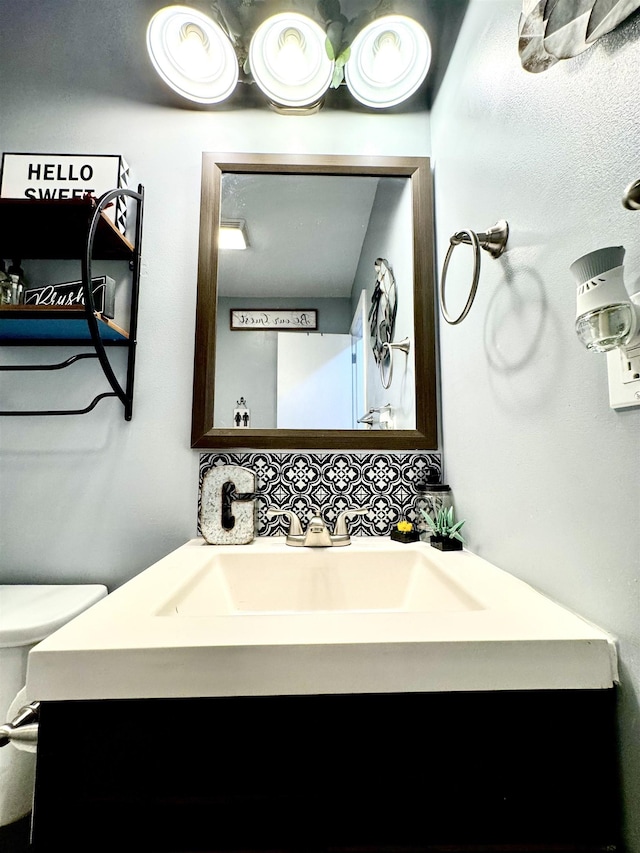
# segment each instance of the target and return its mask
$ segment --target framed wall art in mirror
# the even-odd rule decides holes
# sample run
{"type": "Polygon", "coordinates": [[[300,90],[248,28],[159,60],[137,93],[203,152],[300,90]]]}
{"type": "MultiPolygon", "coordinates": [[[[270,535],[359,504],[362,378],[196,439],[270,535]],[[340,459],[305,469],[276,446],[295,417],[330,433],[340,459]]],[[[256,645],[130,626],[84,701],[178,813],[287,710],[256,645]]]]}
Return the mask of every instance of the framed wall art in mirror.
{"type": "Polygon", "coordinates": [[[192,426],[192,448],[438,449],[436,381],[432,190],[429,158],[237,154],[203,154],[192,426]],[[370,312],[380,294],[380,259],[393,258],[394,336],[412,343],[394,356],[393,382],[385,389],[370,340],[370,312]],[[219,234],[232,225],[243,229],[242,250],[226,249],[219,234]],[[251,409],[250,428],[238,427],[233,415],[241,397],[251,409]],[[311,332],[295,320],[302,307],[316,318],[311,332]],[[251,319],[243,326],[229,323],[230,314],[251,319]]]}

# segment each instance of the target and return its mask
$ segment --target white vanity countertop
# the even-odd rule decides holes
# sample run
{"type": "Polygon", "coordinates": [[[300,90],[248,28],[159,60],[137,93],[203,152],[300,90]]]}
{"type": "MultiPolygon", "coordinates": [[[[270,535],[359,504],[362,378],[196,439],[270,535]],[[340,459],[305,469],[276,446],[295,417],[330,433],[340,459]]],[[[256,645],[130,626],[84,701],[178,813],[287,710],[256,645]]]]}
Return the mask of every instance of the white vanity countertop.
{"type": "Polygon", "coordinates": [[[270,559],[274,566],[298,554],[300,559],[320,559],[308,549],[289,548],[280,537],[259,539],[247,546],[209,546],[197,538],[177,549],[44,640],[30,652],[27,682],[28,700],[71,700],[117,698],[157,698],[289,694],[610,688],[617,679],[615,643],[610,635],[535,591],[532,587],[467,551],[442,553],[421,542],[407,545],[380,538],[355,539],[349,548],[322,549],[329,566],[333,552],[349,552],[349,559],[362,559],[367,566],[381,548],[387,564],[394,558],[427,560],[442,593],[441,603],[410,609],[296,612],[258,612],[233,610],[210,612],[208,585],[221,569],[211,567],[213,557],[237,556],[239,547],[260,565],[270,559]],[[451,591],[460,597],[461,604],[450,603],[451,591]]]}

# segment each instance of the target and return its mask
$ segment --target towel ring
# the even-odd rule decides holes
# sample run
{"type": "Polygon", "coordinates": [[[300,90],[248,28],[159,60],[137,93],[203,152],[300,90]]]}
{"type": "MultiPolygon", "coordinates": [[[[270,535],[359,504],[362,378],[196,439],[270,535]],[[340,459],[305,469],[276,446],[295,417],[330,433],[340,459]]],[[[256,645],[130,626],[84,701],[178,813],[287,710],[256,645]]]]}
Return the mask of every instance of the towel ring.
{"type": "Polygon", "coordinates": [[[410,348],[410,339],[407,337],[401,341],[396,343],[390,342],[383,342],[381,348],[381,356],[379,364],[381,382],[384,389],[389,389],[391,385],[393,374],[393,349],[399,349],[408,355],[410,348]],[[388,360],[388,369],[384,366],[388,360]]]}
{"type": "Polygon", "coordinates": [[[480,255],[480,248],[489,252],[493,258],[499,257],[504,251],[508,238],[509,230],[508,223],[504,220],[499,220],[496,224],[485,232],[477,233],[469,229],[456,232],[450,239],[450,244],[446,254],[442,272],[440,290],[440,308],[445,321],[451,325],[459,324],[468,314],[475,298],[478,285],[481,264],[480,255]],[[445,297],[446,277],[451,256],[455,247],[462,243],[469,244],[473,247],[474,257],[474,266],[471,286],[465,307],[457,318],[452,318],[447,309],[445,297]]]}

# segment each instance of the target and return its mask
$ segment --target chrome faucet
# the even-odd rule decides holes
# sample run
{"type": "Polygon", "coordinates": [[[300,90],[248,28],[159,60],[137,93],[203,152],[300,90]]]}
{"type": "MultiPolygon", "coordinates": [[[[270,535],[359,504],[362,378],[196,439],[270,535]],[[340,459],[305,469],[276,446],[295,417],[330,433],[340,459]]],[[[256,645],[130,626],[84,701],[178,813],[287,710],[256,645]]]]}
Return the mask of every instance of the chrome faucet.
{"type": "Polygon", "coordinates": [[[326,524],[318,512],[311,518],[308,524],[306,533],[303,544],[304,547],[330,547],[334,544],[326,524]]]}
{"type": "Polygon", "coordinates": [[[347,518],[353,515],[364,515],[368,513],[370,507],[348,509],[341,512],[337,518],[334,533],[330,533],[318,509],[313,510],[314,514],[309,523],[305,534],[303,532],[301,522],[295,512],[288,510],[281,510],[271,507],[266,512],[268,519],[281,514],[289,518],[290,526],[285,540],[287,545],[302,547],[336,547],[349,545],[351,541],[347,526],[347,518]]]}

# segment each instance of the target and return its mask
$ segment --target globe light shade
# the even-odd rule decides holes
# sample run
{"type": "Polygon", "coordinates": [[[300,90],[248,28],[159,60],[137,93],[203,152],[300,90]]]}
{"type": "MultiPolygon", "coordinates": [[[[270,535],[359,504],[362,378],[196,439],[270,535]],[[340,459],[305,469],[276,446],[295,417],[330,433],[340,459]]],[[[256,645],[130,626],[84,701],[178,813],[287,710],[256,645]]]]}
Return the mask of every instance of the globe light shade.
{"type": "Polygon", "coordinates": [[[249,62],[251,73],[257,85],[276,108],[303,109],[317,106],[325,94],[332,79],[334,64],[328,55],[325,47],[326,35],[320,26],[307,16],[293,12],[274,15],[262,23],[255,32],[249,47],[249,62]]]}
{"type": "Polygon", "coordinates": [[[221,27],[209,17],[195,9],[179,5],[172,5],[160,9],[150,20],[147,30],[147,49],[151,60],[158,74],[172,89],[187,99],[201,104],[213,104],[223,101],[231,95],[237,85],[239,74],[238,61],[232,43],[221,27]]]}
{"type": "Polygon", "coordinates": [[[400,15],[389,15],[375,20],[360,31],[351,45],[351,55],[345,67],[345,79],[351,94],[364,105],[373,108],[387,108],[403,102],[416,92],[426,77],[431,61],[432,54],[430,41],[425,30],[416,20],[400,15]]]}

